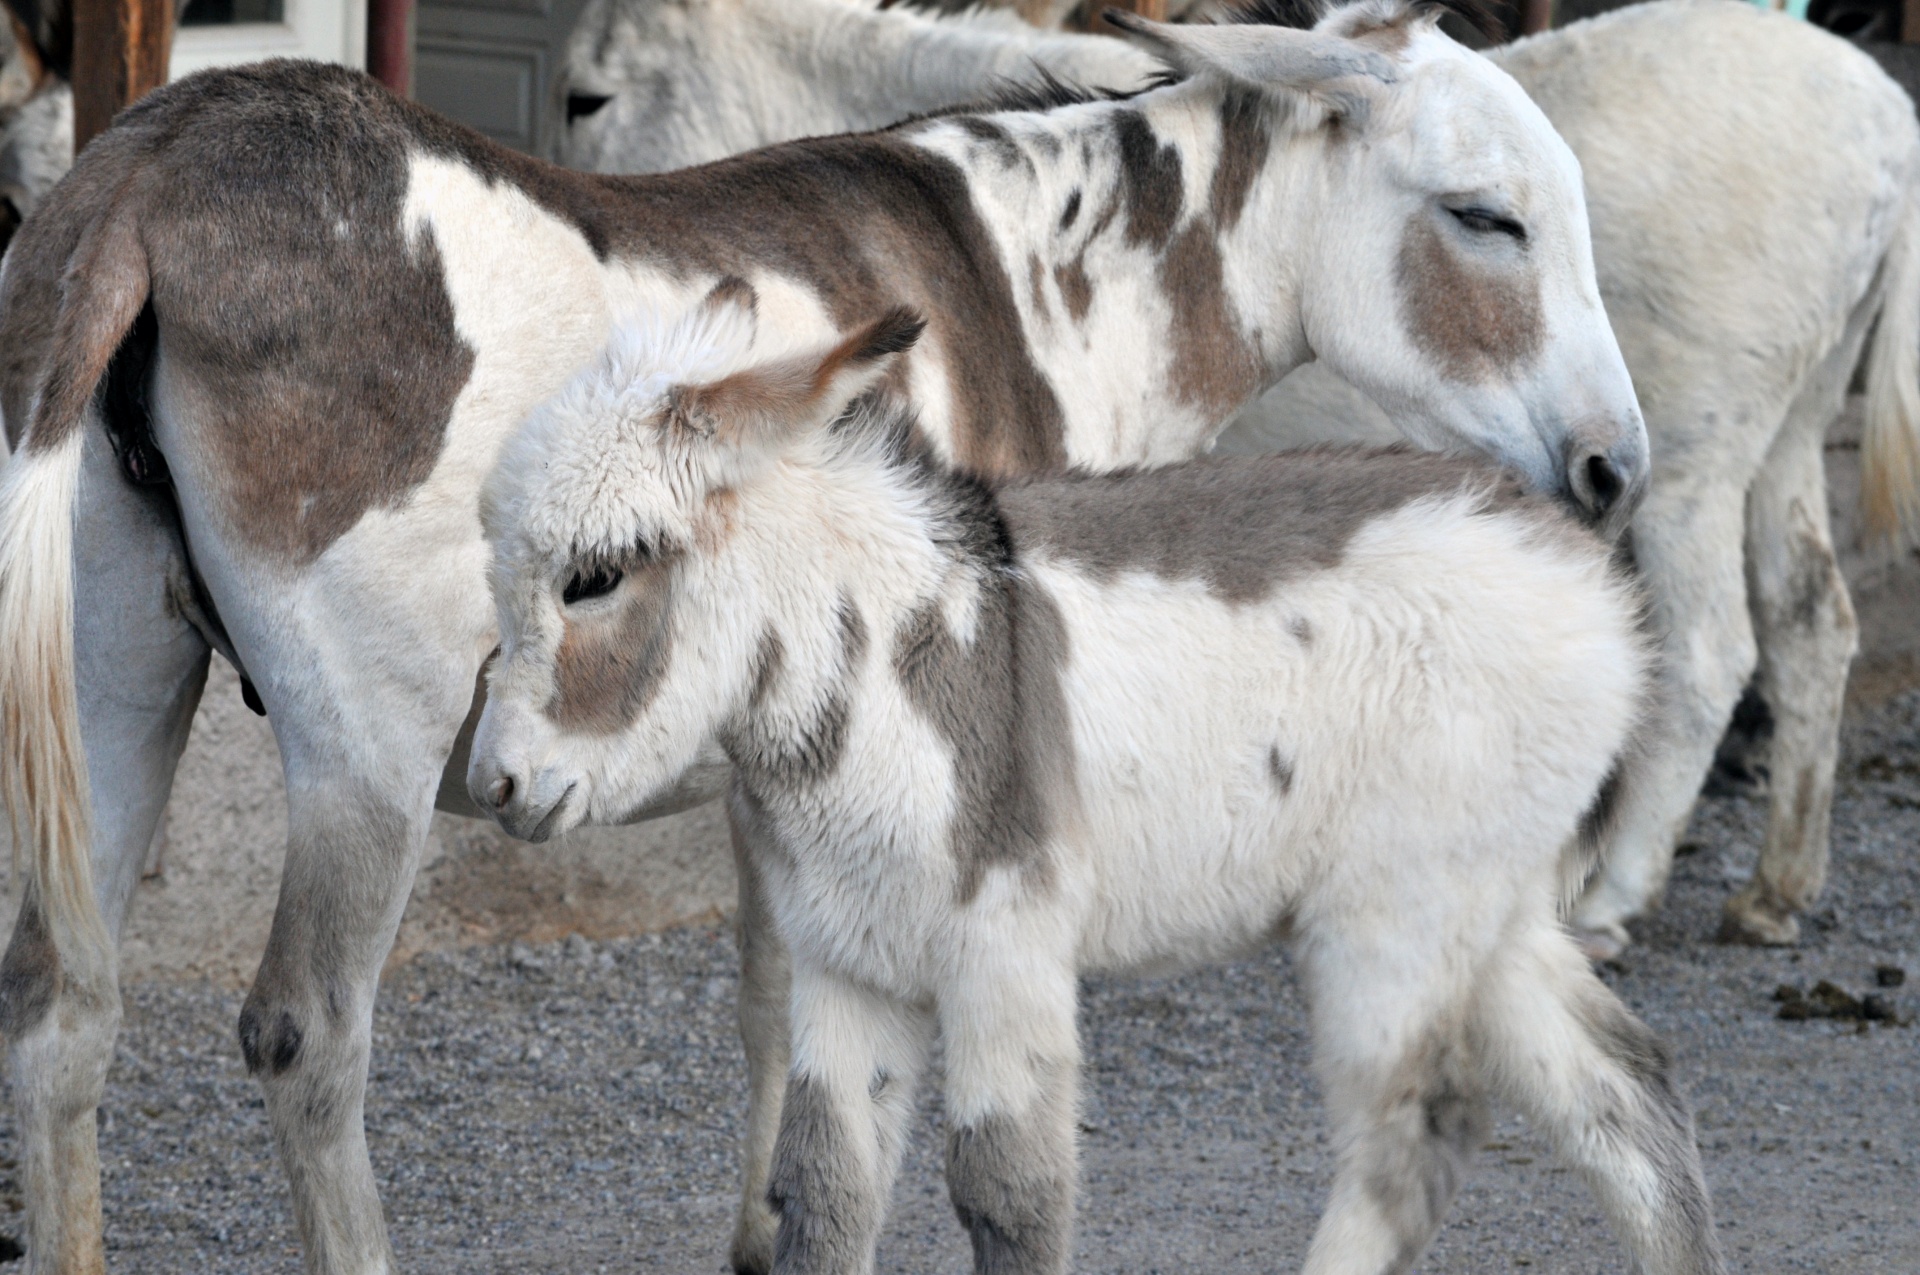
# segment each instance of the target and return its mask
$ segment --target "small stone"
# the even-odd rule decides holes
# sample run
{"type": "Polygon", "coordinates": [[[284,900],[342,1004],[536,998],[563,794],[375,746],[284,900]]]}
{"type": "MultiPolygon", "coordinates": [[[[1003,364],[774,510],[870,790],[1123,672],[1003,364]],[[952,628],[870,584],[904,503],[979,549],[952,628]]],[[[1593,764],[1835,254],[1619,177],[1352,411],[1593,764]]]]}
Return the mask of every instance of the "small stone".
{"type": "Polygon", "coordinates": [[[1876,985],[1882,988],[1891,988],[1903,986],[1906,978],[1906,971],[1898,965],[1881,964],[1876,966],[1874,972],[1876,985]]]}
{"type": "Polygon", "coordinates": [[[1801,988],[1792,984],[1782,983],[1777,986],[1773,994],[1773,999],[1777,1002],[1787,1003],[1800,1001],[1804,1000],[1804,993],[1801,988]]]}
{"type": "Polygon", "coordinates": [[[1898,1022],[1898,1017],[1891,999],[1875,994],[1867,994],[1861,1001],[1861,1018],[1865,1021],[1898,1022]]]}

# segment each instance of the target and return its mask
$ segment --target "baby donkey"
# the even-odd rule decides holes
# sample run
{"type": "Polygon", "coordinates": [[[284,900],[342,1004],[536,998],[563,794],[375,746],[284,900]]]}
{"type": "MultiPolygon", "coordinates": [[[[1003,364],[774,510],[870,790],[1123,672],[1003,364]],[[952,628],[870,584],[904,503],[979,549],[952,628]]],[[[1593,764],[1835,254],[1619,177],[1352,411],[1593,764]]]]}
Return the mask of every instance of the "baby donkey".
{"type": "Polygon", "coordinates": [[[1290,939],[1307,986],[1318,1067],[1339,1144],[1338,1174],[1305,1267],[1315,1273],[1406,1271],[1432,1239],[1496,1096],[1518,1106],[1587,1177],[1640,1269],[1664,1274],[1722,1269],[1689,1116],[1659,1043],[1592,974],[1555,917],[1580,837],[1638,715],[1647,673],[1635,598],[1600,542],[1480,463],[1408,452],[1341,450],[987,484],[940,466],[878,383],[920,329],[911,313],[892,312],[829,349],[778,349],[747,307],[719,296],[680,320],[627,325],[600,361],[536,413],[505,454],[483,500],[503,644],[468,778],[476,798],[517,834],[538,840],[585,822],[617,823],[670,785],[713,738],[737,766],[733,800],[792,962],[792,1065],[770,1186],[780,1272],[869,1272],[921,1071],[936,1037],[943,1047],[949,1190],[982,1272],[1057,1272],[1068,1267],[1076,1187],[1077,977],[1082,971],[1164,969],[1290,939]]]}

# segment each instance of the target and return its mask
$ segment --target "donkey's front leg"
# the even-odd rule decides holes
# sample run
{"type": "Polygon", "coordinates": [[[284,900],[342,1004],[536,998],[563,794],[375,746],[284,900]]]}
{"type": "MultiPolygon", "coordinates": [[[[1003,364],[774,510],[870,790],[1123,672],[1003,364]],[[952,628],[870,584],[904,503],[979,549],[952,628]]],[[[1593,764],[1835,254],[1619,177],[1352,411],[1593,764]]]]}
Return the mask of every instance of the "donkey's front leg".
{"type": "Polygon", "coordinates": [[[768,1201],[768,1184],[788,1077],[791,1052],[788,1013],[791,979],[788,954],[772,924],[763,875],[755,863],[754,838],[765,835],[752,808],[735,802],[729,820],[738,879],[737,941],[742,966],[737,1015],[748,1067],[749,1105],[742,1149],[742,1194],[730,1255],[736,1275],[766,1275],[772,1269],[778,1220],[768,1201]]]}
{"type": "Polygon", "coordinates": [[[792,997],[793,1060],[766,1195],[778,1218],[773,1269],[781,1275],[862,1275],[873,1270],[876,1244],[904,1144],[905,1124],[912,1111],[914,1091],[928,1051],[932,1025],[926,1014],[805,962],[795,962],[792,997]]]}
{"type": "Polygon", "coordinates": [[[363,1133],[363,1104],[378,976],[401,918],[425,838],[436,769],[418,777],[411,794],[343,781],[330,768],[289,763],[290,838],[277,909],[261,969],[240,1016],[239,1031],[246,1064],[262,1084],[279,1154],[288,1176],[308,1272],[330,1275],[371,1275],[391,1269],[387,1235],[363,1133]]]}
{"type": "Polygon", "coordinates": [[[1049,1275],[1067,1270],[1071,1252],[1076,1189],[1079,1055],[1076,1025],[1076,978],[1067,962],[1020,961],[1012,941],[978,945],[967,954],[962,985],[941,999],[940,1016],[946,1063],[947,1175],[951,1201],[973,1244],[976,1271],[996,1275],[1049,1275]]]}

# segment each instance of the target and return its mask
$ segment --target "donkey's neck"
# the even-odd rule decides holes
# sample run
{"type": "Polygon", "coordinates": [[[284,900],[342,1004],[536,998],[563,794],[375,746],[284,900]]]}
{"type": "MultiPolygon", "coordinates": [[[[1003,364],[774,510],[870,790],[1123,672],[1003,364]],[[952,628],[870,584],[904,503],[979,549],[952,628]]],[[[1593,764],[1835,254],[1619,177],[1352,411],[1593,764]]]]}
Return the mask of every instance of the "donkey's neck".
{"type": "Polygon", "coordinates": [[[1154,61],[1127,45],[1110,37],[1046,34],[1003,14],[932,17],[908,10],[867,8],[835,0],[765,0],[754,7],[755,38],[784,72],[781,87],[823,133],[884,127],[909,116],[987,99],[1011,81],[1033,82],[1037,64],[1063,79],[1121,90],[1135,88],[1154,72],[1154,61]]]}
{"type": "Polygon", "coordinates": [[[1302,327],[1295,260],[1311,187],[1305,172],[1320,161],[1288,135],[1277,107],[1253,94],[1190,81],[1119,102],[1096,102],[1045,112],[1013,112],[940,118],[913,126],[912,141],[962,166],[973,202],[996,245],[1035,356],[1053,383],[1066,417],[1066,455],[1163,464],[1201,452],[1238,409],[1310,357],[1302,327]]]}
{"type": "Polygon", "coordinates": [[[971,547],[980,540],[980,522],[993,517],[991,500],[977,484],[934,465],[902,459],[899,436],[876,433],[816,439],[738,489],[737,531],[709,576],[712,613],[756,625],[762,634],[764,670],[728,745],[738,761],[757,748],[777,756],[782,735],[831,702],[845,707],[852,688],[888,659],[894,635],[931,603],[965,604],[978,587],[985,563],[971,547]]]}

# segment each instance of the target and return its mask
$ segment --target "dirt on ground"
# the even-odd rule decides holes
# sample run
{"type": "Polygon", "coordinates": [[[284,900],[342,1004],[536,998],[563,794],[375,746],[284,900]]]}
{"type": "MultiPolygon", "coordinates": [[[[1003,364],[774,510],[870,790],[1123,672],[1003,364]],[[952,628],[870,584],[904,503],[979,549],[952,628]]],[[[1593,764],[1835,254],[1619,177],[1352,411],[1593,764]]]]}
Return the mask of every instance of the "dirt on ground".
{"type": "MultiPolygon", "coordinates": [[[[377,1017],[367,1128],[401,1270],[413,1272],[721,1272],[731,1219],[745,1076],[732,1024],[736,960],[725,927],[702,926],[620,941],[486,946],[428,953],[389,975],[377,1017]]],[[[1638,943],[1604,977],[1669,1043],[1690,1096],[1732,1270],[1756,1272],[1920,1272],[1920,792],[1920,692],[1850,724],[1835,820],[1833,881],[1795,951],[1714,945],[1720,904],[1750,871],[1764,825],[1764,803],[1739,794],[1703,800],[1663,909],[1638,928],[1638,943]]],[[[1281,951],[1165,980],[1089,980],[1082,996],[1087,1063],[1078,1269],[1091,1272],[1266,1271],[1298,1267],[1330,1180],[1327,1134],[1310,1067],[1305,1011],[1281,951]]],[[[115,1272],[293,1272],[299,1268],[287,1198],[257,1089],[241,1067],[233,1029],[241,993],[205,983],[133,987],[101,1125],[109,1254],[115,1272]]],[[[1612,1272],[1626,1267],[1590,1196],[1526,1124],[1501,1120],[1421,1272],[1612,1272]]],[[[943,1195],[938,1102],[927,1099],[879,1259],[882,1271],[963,1272],[969,1252],[943,1195]]],[[[0,1228],[18,1232],[17,1136],[0,1122],[0,1228]]]]}

